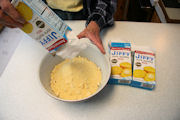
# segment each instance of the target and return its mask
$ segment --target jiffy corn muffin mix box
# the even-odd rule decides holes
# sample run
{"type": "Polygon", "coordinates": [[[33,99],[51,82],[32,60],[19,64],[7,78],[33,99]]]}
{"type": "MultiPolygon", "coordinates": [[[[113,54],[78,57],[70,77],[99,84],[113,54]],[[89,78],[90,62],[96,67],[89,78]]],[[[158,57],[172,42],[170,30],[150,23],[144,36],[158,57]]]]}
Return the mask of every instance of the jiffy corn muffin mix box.
{"type": "Polygon", "coordinates": [[[110,54],[111,70],[111,75],[110,79],[108,83],[111,84],[118,84],[129,85],[131,83],[132,77],[132,66],[131,61],[132,63],[131,58],[131,44],[129,43],[122,43],[112,42],[109,44],[110,50],[110,54]]]}
{"type": "Polygon", "coordinates": [[[22,29],[23,31],[31,37],[36,40],[43,46],[51,53],[54,53],[59,47],[67,42],[66,33],[68,30],[71,31],[71,28],[63,22],[61,18],[60,18],[41,0],[12,0],[12,2],[11,2],[20,14],[24,17],[27,22],[23,28],[22,29]]]}
{"type": "Polygon", "coordinates": [[[155,88],[155,83],[156,85],[155,78],[155,53],[153,51],[145,49],[139,50],[140,49],[135,49],[134,53],[133,72],[133,79],[131,83],[131,86],[136,87],[147,89],[151,90],[155,88]]]}

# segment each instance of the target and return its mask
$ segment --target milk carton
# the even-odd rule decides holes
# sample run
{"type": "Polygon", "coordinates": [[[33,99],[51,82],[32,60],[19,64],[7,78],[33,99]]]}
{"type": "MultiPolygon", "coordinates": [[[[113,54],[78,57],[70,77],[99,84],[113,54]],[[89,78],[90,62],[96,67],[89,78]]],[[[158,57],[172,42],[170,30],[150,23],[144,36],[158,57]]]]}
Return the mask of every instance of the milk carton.
{"type": "Polygon", "coordinates": [[[23,28],[22,29],[23,31],[31,37],[36,40],[43,46],[51,53],[52,53],[56,52],[58,48],[67,42],[67,38],[66,35],[67,31],[71,31],[71,29],[68,25],[64,23],[62,19],[57,16],[42,0],[13,0],[12,3],[14,6],[18,11],[24,17],[27,22],[23,28]]]}
{"type": "Polygon", "coordinates": [[[111,84],[118,84],[129,85],[131,83],[132,77],[132,66],[131,62],[132,64],[131,57],[131,44],[129,43],[122,43],[114,42],[110,42],[109,46],[110,48],[110,54],[111,70],[111,75],[110,79],[108,83],[111,84]]]}
{"type": "Polygon", "coordinates": [[[155,88],[155,83],[156,85],[155,78],[155,52],[149,48],[145,48],[137,47],[134,49],[134,54],[133,71],[133,79],[131,83],[131,86],[136,87],[147,89],[151,90],[155,88]]]}

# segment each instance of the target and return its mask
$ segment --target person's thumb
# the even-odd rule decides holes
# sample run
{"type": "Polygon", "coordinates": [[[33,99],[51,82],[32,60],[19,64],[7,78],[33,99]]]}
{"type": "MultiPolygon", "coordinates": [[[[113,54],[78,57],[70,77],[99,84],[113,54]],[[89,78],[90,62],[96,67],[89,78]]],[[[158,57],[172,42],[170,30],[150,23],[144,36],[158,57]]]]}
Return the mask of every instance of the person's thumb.
{"type": "Polygon", "coordinates": [[[104,55],[106,53],[102,44],[103,43],[96,42],[95,44],[100,50],[104,55]]]}
{"type": "Polygon", "coordinates": [[[93,43],[97,46],[102,53],[105,54],[105,51],[100,38],[99,36],[96,37],[91,35],[87,37],[93,42],[91,43],[93,43]]]}
{"type": "Polygon", "coordinates": [[[85,31],[82,31],[82,32],[77,35],[77,36],[79,39],[87,37],[86,36],[85,31]]]}

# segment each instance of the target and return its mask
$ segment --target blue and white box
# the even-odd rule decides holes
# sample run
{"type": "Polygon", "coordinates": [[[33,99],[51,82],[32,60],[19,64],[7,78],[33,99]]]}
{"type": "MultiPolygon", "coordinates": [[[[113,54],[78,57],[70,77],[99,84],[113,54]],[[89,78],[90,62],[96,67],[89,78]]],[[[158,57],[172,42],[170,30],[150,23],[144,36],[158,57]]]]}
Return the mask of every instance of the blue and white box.
{"type": "Polygon", "coordinates": [[[111,75],[110,79],[108,83],[111,84],[117,84],[126,85],[130,85],[132,80],[132,67],[131,50],[131,44],[129,43],[110,42],[109,46],[110,50],[110,55],[111,71],[111,75]]]}

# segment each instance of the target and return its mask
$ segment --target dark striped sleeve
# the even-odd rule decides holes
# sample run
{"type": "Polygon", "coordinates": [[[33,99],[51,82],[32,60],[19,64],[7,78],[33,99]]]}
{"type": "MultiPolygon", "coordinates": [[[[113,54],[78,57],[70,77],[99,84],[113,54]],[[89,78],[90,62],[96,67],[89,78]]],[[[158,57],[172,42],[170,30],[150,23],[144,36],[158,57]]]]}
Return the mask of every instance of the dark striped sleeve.
{"type": "MultiPolygon", "coordinates": [[[[97,21],[95,22],[99,25],[100,29],[104,28],[105,27],[113,25],[114,21],[113,16],[116,9],[117,4],[117,0],[97,0],[97,3],[95,4],[96,6],[88,10],[90,10],[89,12],[89,16],[87,20],[86,25],[88,25],[90,21],[97,21]]],[[[91,4],[92,6],[92,3],[91,4]]]]}

